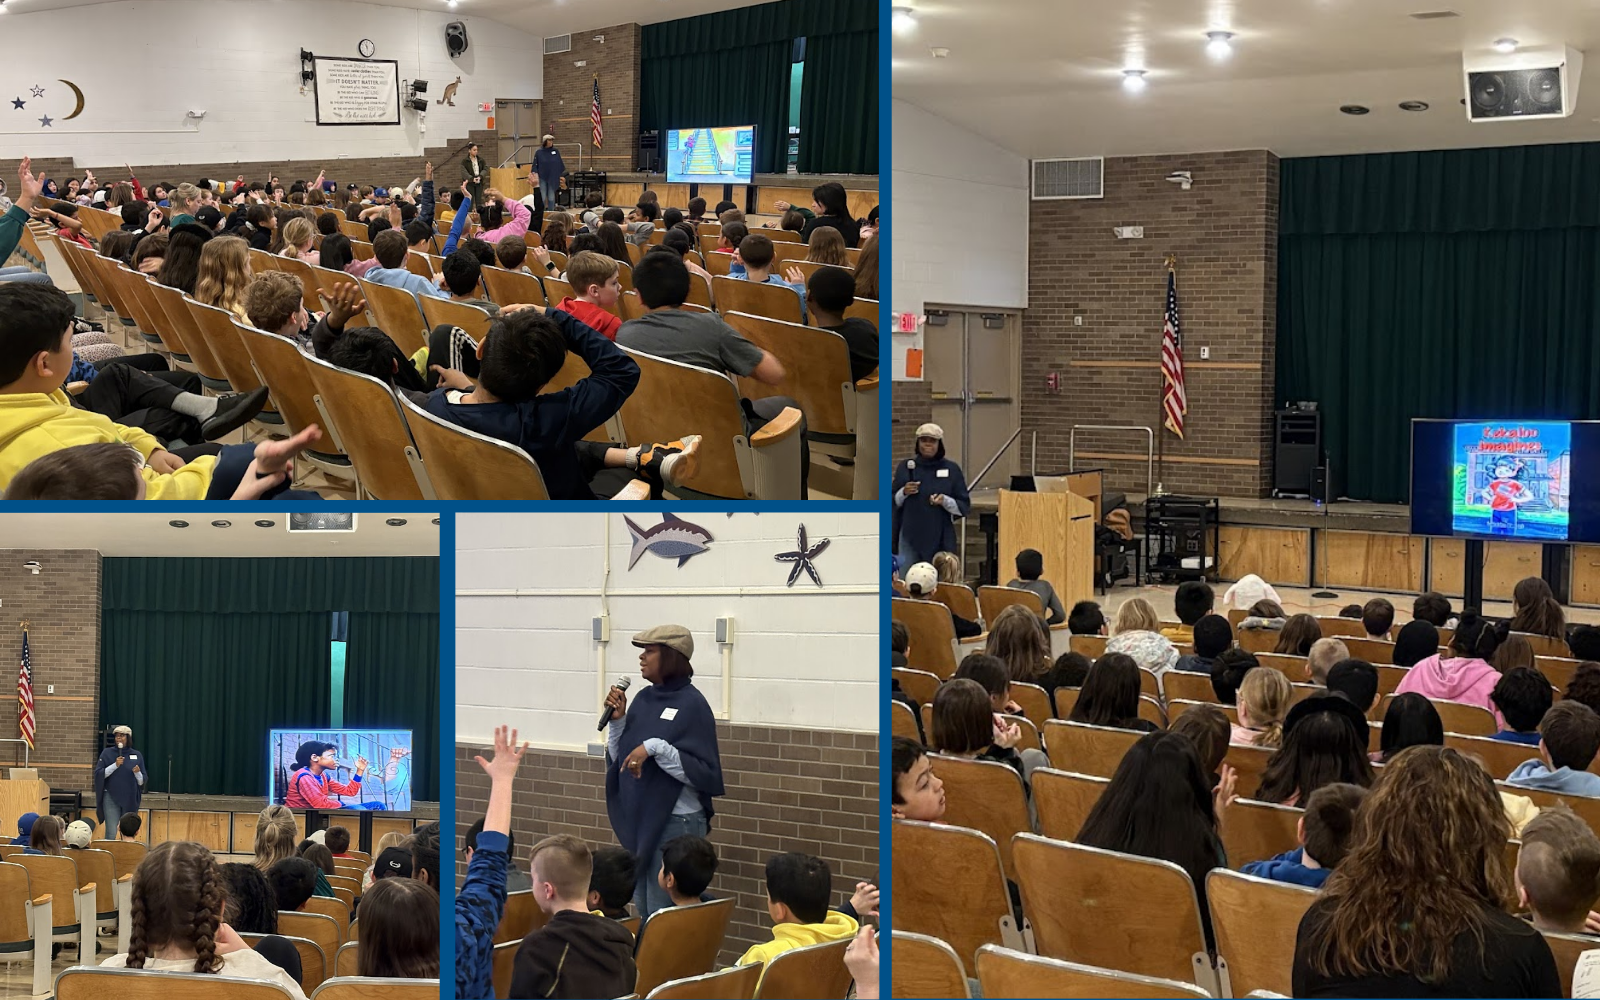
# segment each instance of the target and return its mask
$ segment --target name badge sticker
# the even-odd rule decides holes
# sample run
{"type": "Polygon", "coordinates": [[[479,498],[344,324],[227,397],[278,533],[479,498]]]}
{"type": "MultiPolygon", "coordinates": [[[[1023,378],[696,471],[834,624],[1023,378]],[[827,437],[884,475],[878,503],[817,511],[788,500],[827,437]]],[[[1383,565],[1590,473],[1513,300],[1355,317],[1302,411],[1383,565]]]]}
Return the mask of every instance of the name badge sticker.
{"type": "Polygon", "coordinates": [[[678,713],[678,708],[665,708],[661,715],[661,719],[669,721],[673,721],[678,713]]]}
{"type": "Polygon", "coordinates": [[[949,478],[949,469],[945,468],[941,468],[936,471],[936,478],[949,478]]]}

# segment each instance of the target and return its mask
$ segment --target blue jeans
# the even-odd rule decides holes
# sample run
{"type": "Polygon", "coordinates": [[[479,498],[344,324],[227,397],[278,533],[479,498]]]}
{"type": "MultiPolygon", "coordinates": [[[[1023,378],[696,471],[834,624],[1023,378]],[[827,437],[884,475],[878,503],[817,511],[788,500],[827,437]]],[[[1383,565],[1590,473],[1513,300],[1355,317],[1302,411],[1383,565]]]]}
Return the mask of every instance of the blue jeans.
{"type": "Polygon", "coordinates": [[[42,272],[36,272],[24,266],[16,266],[12,267],[0,267],[0,282],[38,283],[45,284],[53,284],[49,276],[42,272]]]}
{"type": "Polygon", "coordinates": [[[113,840],[118,839],[118,826],[123,812],[112,799],[108,793],[104,799],[104,812],[101,818],[105,825],[105,839],[113,840]]]}
{"type": "Polygon", "coordinates": [[[641,916],[647,917],[655,911],[669,907],[672,903],[665,890],[660,887],[657,877],[662,865],[663,849],[666,843],[677,837],[686,835],[704,837],[709,833],[709,822],[703,810],[687,814],[672,815],[665,826],[660,839],[648,856],[642,853],[638,859],[634,905],[641,916]]]}
{"type": "Polygon", "coordinates": [[[558,211],[557,200],[559,189],[559,179],[552,181],[546,181],[541,178],[539,182],[539,187],[546,211],[558,211]]]}

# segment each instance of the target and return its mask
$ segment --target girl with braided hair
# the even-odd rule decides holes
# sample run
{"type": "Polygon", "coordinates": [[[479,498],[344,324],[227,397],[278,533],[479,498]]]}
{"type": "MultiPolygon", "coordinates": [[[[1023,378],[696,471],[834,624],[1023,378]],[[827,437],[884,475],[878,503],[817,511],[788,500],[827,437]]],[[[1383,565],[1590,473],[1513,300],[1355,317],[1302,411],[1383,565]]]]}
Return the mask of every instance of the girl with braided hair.
{"type": "Polygon", "coordinates": [[[132,889],[129,952],[106,959],[104,966],[220,975],[232,978],[268,980],[284,987],[295,1000],[306,1000],[298,982],[254,950],[223,920],[226,902],[223,879],[211,851],[196,842],[168,841],[153,848],[135,870],[132,889]]]}

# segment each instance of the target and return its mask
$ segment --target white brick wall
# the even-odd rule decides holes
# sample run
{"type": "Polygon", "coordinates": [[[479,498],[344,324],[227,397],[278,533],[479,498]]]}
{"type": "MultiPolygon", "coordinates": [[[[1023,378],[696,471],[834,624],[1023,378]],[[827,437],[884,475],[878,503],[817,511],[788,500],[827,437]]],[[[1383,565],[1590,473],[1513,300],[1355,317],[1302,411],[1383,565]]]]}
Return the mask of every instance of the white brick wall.
{"type": "Polygon", "coordinates": [[[459,9],[418,10],[330,0],[171,0],[160,3],[120,2],[29,12],[15,9],[2,18],[0,34],[8,42],[0,76],[0,156],[76,156],[78,163],[185,163],[327,158],[329,178],[338,178],[337,156],[411,155],[486,124],[476,104],[501,98],[542,97],[542,40],[459,9]],[[397,60],[401,83],[418,78],[430,81],[426,135],[418,132],[415,115],[406,111],[397,126],[316,126],[312,88],[301,95],[299,49],[330,56],[353,56],[362,37],[375,41],[375,58],[397,60]],[[444,45],[444,25],[458,19],[466,24],[470,48],[460,60],[450,60],[444,45]],[[68,78],[85,92],[85,111],[71,122],[72,95],[59,79],[68,78]],[[453,107],[434,103],[457,74],[463,78],[453,107]],[[190,109],[208,112],[199,124],[184,119],[190,109]],[[44,113],[56,120],[48,129],[37,120],[44,113]],[[46,89],[41,99],[29,95],[35,84],[46,89]],[[11,106],[14,96],[27,102],[22,111],[11,106]]]}
{"type": "Polygon", "coordinates": [[[904,101],[893,101],[894,199],[892,304],[895,312],[922,312],[926,302],[1020,308],[1027,306],[1028,268],[1028,180],[1026,159],[904,101]]]}
{"type": "MultiPolygon", "coordinates": [[[[621,514],[460,514],[457,519],[456,727],[458,743],[486,742],[496,724],[509,723],[539,745],[573,749],[599,739],[594,729],[602,695],[597,645],[589,637],[590,619],[601,613],[600,588],[608,564],[612,639],[604,648],[607,684],[626,673],[639,685],[633,634],[660,623],[684,624],[695,635],[695,683],[718,713],[723,705],[722,665],[714,634],[715,618],[732,615],[736,631],[732,649],[731,722],[874,733],[878,728],[879,582],[881,567],[877,514],[768,513],[688,514],[684,518],[707,529],[716,540],[682,566],[647,552],[629,572],[630,537],[621,514]],[[797,525],[804,521],[811,541],[832,538],[816,564],[825,585],[820,590],[803,575],[791,591],[783,588],[790,564],[774,561],[773,554],[795,548],[797,525]],[[481,591],[528,590],[527,596],[492,596],[481,591]],[[610,547],[604,543],[609,518],[610,547]]],[[[629,515],[644,529],[661,522],[660,514],[629,515]]]]}

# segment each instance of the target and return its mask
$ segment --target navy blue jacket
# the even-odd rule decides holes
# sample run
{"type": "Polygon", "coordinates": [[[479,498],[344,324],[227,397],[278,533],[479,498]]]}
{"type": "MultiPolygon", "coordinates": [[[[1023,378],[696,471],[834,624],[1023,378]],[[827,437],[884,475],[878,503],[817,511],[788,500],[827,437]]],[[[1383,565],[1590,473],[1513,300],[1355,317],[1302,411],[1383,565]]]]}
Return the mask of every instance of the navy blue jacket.
{"type": "Polygon", "coordinates": [[[643,859],[653,855],[684,784],[661,768],[652,757],[646,759],[639,778],[622,772],[622,759],[649,738],[659,738],[677,748],[684,771],[698,795],[708,822],[713,815],[712,797],[725,794],[713,712],[703,696],[685,676],[643,688],[630,702],[619,744],[619,757],[607,760],[606,785],[607,807],[611,825],[621,845],[643,859]]]}
{"type": "Polygon", "coordinates": [[[931,506],[928,498],[936,493],[945,495],[956,501],[960,518],[970,514],[970,499],[962,470],[958,464],[946,458],[942,440],[935,458],[926,459],[918,455],[896,464],[891,494],[895,495],[910,481],[919,482],[919,494],[907,497],[903,505],[895,508],[893,528],[896,552],[902,540],[910,544],[920,560],[926,561],[939,551],[957,551],[957,542],[952,515],[943,507],[931,506]]]}

